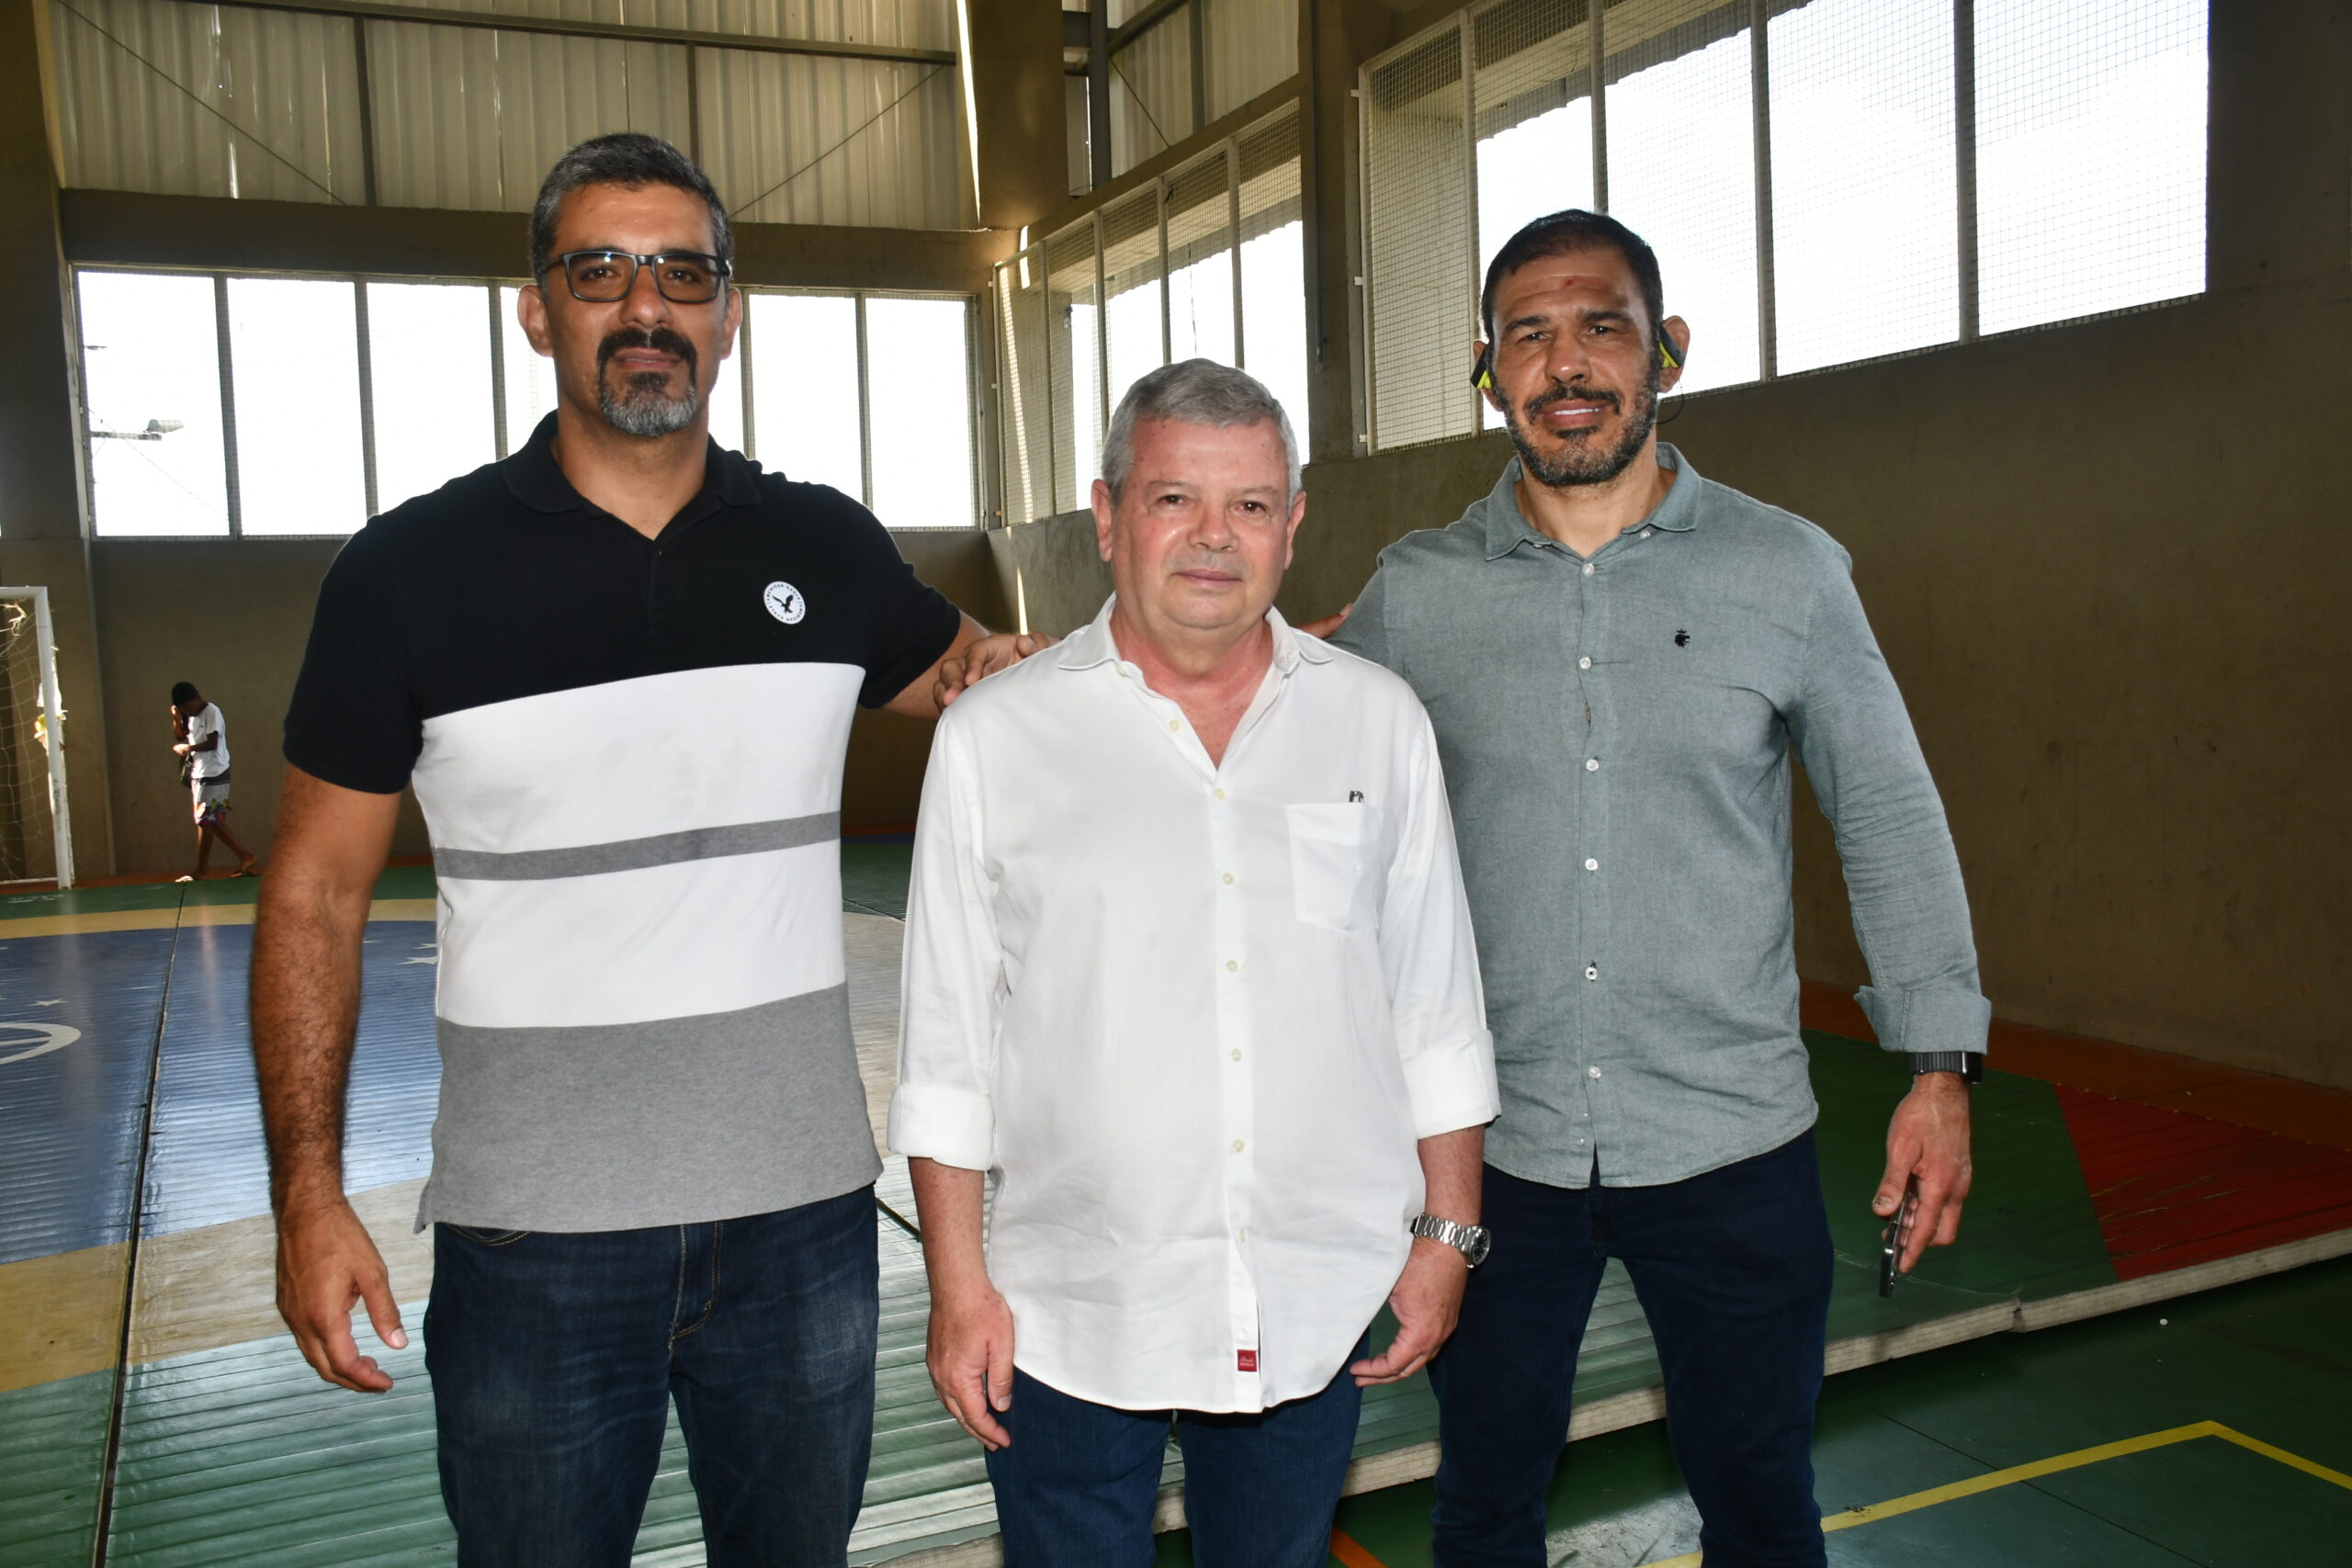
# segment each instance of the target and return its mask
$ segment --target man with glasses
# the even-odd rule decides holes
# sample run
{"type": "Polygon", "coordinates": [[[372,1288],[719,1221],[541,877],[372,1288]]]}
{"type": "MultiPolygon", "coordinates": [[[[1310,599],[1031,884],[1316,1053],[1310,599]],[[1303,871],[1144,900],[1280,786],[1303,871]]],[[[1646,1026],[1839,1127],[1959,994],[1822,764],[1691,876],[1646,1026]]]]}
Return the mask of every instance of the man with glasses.
{"type": "Polygon", "coordinates": [[[535,207],[521,325],[556,367],[559,405],[516,454],[397,508],[354,536],[328,574],[286,730],[286,794],[255,935],[253,1019],[279,1234],[278,1303],[306,1359],[329,1382],[381,1393],[392,1380],[356,1345],[348,1314],[361,1302],[383,1344],[407,1344],[381,1258],[342,1191],[342,1109],[356,1024],[362,934],[404,786],[413,784],[433,834],[440,902],[437,1034],[445,1071],[420,1227],[432,1224],[435,1275],[426,1320],[444,1493],[465,1565],[627,1563],[675,1399],[713,1566],[842,1564],[869,1455],[876,1319],[876,1156],[854,1056],[844,986],[837,834],[842,760],[855,706],[933,717],[938,663],[982,630],[912,574],[876,520],[833,490],[787,482],[709,441],[707,400],[740,321],[727,213],[703,173],[672,146],[640,134],[583,142],[554,166],[535,207]]]}

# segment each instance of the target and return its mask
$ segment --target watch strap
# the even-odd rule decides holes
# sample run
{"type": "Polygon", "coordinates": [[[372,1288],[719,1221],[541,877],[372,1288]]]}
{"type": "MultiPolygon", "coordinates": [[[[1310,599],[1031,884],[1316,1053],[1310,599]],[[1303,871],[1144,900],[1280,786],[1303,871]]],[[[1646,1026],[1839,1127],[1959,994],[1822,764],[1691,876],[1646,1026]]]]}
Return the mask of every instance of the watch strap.
{"type": "Polygon", "coordinates": [[[1915,1077],[1929,1073],[1947,1072],[1959,1074],[1969,1085],[1980,1082],[1983,1075],[1983,1053],[1964,1051],[1942,1051],[1911,1054],[1910,1058],[1915,1077]]]}

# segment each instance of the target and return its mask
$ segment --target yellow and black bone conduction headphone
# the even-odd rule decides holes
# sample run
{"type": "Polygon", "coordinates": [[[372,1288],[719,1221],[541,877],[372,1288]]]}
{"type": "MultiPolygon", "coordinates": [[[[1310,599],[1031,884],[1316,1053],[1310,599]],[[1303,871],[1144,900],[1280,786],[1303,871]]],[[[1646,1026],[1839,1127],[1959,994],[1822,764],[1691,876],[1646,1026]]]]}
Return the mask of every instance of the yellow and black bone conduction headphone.
{"type": "MultiPolygon", "coordinates": [[[[1474,364],[1471,384],[1482,392],[1495,389],[1491,373],[1491,349],[1482,351],[1474,364]]],[[[1662,369],[1679,369],[1683,362],[1677,355],[1670,341],[1661,332],[1655,345],[1662,369]]]]}

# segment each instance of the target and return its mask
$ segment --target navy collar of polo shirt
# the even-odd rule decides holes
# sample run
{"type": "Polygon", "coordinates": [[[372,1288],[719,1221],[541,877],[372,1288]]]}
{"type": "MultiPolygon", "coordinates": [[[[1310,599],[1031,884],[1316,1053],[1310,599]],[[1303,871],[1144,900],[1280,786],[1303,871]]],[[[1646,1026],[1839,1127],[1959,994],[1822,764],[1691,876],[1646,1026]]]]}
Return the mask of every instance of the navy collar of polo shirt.
{"type": "MultiPolygon", "coordinates": [[[[1487,559],[1501,558],[1524,542],[1540,547],[1556,546],[1557,542],[1531,525],[1518,508],[1516,487],[1524,470],[1516,454],[1508,462],[1499,479],[1486,500],[1487,559]]],[[[1646,527],[1676,532],[1691,532],[1697,522],[1699,475],[1673,445],[1659,442],[1657,450],[1660,465],[1676,473],[1677,479],[1657,509],[1621,533],[1621,538],[1646,527]]]]}
{"type": "MultiPolygon", "coordinates": [[[[579,510],[606,515],[575,489],[552,455],[557,416],[552,411],[540,423],[526,444],[501,465],[509,489],[520,502],[538,512],[554,513],[579,510]]],[[[708,440],[705,485],[671,523],[695,521],[721,503],[738,507],[756,504],[761,496],[748,459],[708,440]]]]}

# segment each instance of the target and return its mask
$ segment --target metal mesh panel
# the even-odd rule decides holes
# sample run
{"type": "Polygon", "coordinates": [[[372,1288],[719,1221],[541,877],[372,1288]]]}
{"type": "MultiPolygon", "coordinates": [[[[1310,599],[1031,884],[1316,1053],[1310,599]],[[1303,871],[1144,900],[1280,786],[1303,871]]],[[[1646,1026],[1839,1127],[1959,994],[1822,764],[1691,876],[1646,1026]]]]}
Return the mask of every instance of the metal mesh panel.
{"type": "Polygon", "coordinates": [[[1170,334],[1171,361],[1204,356],[1227,364],[1236,363],[1235,318],[1237,274],[1233,252],[1232,196],[1226,149],[1219,147],[1174,173],[1167,182],[1170,334]]]}
{"type": "Polygon", "coordinates": [[[1813,0],[1768,24],[1777,370],[1792,372],[1951,341],[1961,326],[1951,0],[1813,0]]]}
{"type": "Polygon", "coordinates": [[[2205,287],[2207,9],[2204,0],[1976,0],[1974,10],[1977,198],[1982,330],[1991,333],[2200,292],[2205,287]]]}
{"type": "Polygon", "coordinates": [[[1609,210],[1650,243],[1660,258],[1667,313],[1684,317],[1692,328],[1691,358],[1680,389],[1692,390],[1756,379],[1760,371],[1750,44],[1747,0],[1631,0],[1609,8],[1604,17],[1606,172],[1609,210]]]}
{"type": "Polygon", "coordinates": [[[1137,378],[1165,363],[1163,265],[1158,189],[1155,185],[1105,208],[1102,213],[1102,259],[1106,299],[1105,321],[1110,407],[1114,409],[1129,386],[1137,378]]]}
{"type": "Polygon", "coordinates": [[[1511,234],[1532,220],[1566,209],[1592,207],[1592,174],[1589,20],[1584,0],[1509,0],[1473,16],[1477,128],[1478,270],[1482,280],[1485,267],[1511,234]]]}
{"type": "MultiPolygon", "coordinates": [[[[1474,287],[1482,287],[1486,268],[1505,243],[1525,223],[1561,209],[1593,207],[1590,19],[1585,0],[1507,0],[1472,15],[1477,141],[1478,264],[1474,287]]],[[[1481,400],[1476,410],[1482,429],[1501,428],[1500,416],[1481,400]]]]}
{"type": "Polygon", "coordinates": [[[1363,104],[1366,304],[1371,321],[1373,444],[1385,448],[1471,434],[1474,427],[1473,400],[1461,374],[1476,328],[1472,248],[1473,217],[1461,24],[1457,23],[1367,69],[1363,104]]]}
{"type": "Polygon", "coordinates": [[[1048,361],[1048,314],[1044,246],[1034,246],[998,268],[999,416],[1005,522],[1025,522],[1054,513],[1054,416],[1056,384],[1048,361]]]}
{"type": "Polygon", "coordinates": [[[1097,473],[1100,445],[1107,418],[1101,382],[1101,315],[1094,220],[1090,218],[1049,238],[1045,246],[1047,317],[1046,367],[1051,400],[1050,430],[1054,478],[1051,513],[1066,513],[1085,506],[1097,473]]]}
{"type": "Polygon", "coordinates": [[[1193,132],[1191,25],[1189,4],[1177,7],[1111,56],[1112,169],[1114,176],[1141,164],[1193,132]]]}
{"type": "Polygon", "coordinates": [[[62,159],[67,186],[203,196],[321,202],[365,199],[353,22],[339,18],[141,0],[77,0],[73,8],[51,6],[62,159]]]}
{"type": "Polygon", "coordinates": [[[1306,431],[1307,343],[1298,119],[1295,106],[1257,124],[1237,140],[1241,220],[1242,322],[1241,364],[1282,401],[1302,440],[1306,431]]]}

